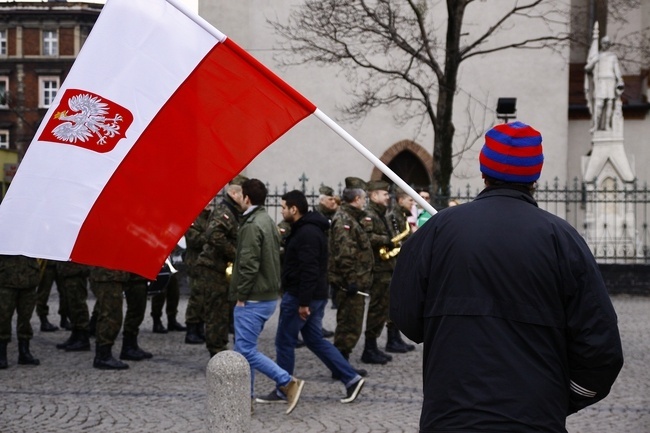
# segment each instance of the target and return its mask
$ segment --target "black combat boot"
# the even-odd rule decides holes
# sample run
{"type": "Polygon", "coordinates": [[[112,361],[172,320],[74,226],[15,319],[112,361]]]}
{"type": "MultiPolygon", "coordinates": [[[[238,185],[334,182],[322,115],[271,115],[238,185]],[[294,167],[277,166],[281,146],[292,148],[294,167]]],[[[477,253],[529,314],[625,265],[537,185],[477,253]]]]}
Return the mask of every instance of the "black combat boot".
{"type": "Polygon", "coordinates": [[[107,370],[123,370],[129,368],[128,364],[122,362],[116,359],[112,355],[112,345],[103,345],[101,346],[97,344],[96,347],[96,354],[93,363],[93,367],[98,369],[107,370]]]}
{"type": "Polygon", "coordinates": [[[141,349],[138,345],[137,340],[137,336],[135,335],[123,334],[123,342],[122,349],[120,355],[120,359],[125,360],[140,361],[146,359],[152,358],[152,354],[141,349]]]}
{"type": "Polygon", "coordinates": [[[164,334],[168,333],[168,329],[164,327],[163,323],[162,325],[161,317],[156,317],[152,316],[153,322],[153,330],[152,328],[153,333],[157,333],[164,334]]]}
{"type": "Polygon", "coordinates": [[[4,369],[8,368],[7,353],[7,348],[8,342],[0,342],[0,369],[4,369]]]}
{"type": "Polygon", "coordinates": [[[95,337],[96,333],[97,318],[97,314],[93,311],[90,318],[88,328],[90,338],[91,337],[95,337]]]}
{"type": "Polygon", "coordinates": [[[182,325],[177,321],[175,316],[168,316],[168,327],[167,327],[169,331],[186,331],[187,327],[182,325]]]}
{"type": "Polygon", "coordinates": [[[19,355],[18,360],[18,364],[25,365],[39,365],[40,361],[34,357],[30,352],[29,345],[29,340],[25,339],[19,339],[18,342],[19,355]]]}
{"type": "Polygon", "coordinates": [[[67,316],[63,315],[61,315],[60,326],[61,329],[70,330],[68,331],[72,330],[72,326],[67,316]]]}
{"type": "Polygon", "coordinates": [[[74,342],[76,334],[76,330],[73,330],[67,340],[62,343],[56,344],[56,348],[64,350],[74,342]]]}
{"type": "Polygon", "coordinates": [[[58,330],[59,329],[58,327],[54,325],[48,320],[47,315],[43,315],[39,316],[39,317],[41,324],[39,329],[43,332],[54,332],[58,330]]]}
{"type": "Polygon", "coordinates": [[[387,363],[388,359],[382,355],[377,346],[376,339],[372,339],[366,338],[364,350],[362,354],[361,361],[368,364],[378,364],[383,365],[387,363]]]}
{"type": "Polygon", "coordinates": [[[198,323],[187,323],[187,329],[185,339],[185,344],[205,344],[205,339],[200,336],[198,328],[200,324],[198,323]]]}
{"type": "Polygon", "coordinates": [[[387,326],[387,336],[386,351],[394,353],[406,353],[414,350],[416,346],[405,343],[402,339],[400,332],[398,328],[394,325],[389,325],[391,326],[387,326]]]}
{"type": "Polygon", "coordinates": [[[77,330],[73,329],[71,335],[71,340],[69,344],[63,348],[66,352],[91,351],[89,336],[89,332],[85,330],[77,330]]]}

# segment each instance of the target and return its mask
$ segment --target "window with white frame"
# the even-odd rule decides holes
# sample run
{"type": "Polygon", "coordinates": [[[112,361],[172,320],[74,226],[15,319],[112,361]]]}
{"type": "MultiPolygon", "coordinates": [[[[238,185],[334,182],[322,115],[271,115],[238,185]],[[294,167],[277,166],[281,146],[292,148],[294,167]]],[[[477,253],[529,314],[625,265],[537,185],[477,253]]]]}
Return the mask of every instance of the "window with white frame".
{"type": "Polygon", "coordinates": [[[5,129],[0,129],[0,149],[9,149],[9,131],[5,129]]]}
{"type": "Polygon", "coordinates": [[[58,56],[58,35],[56,30],[43,30],[42,35],[43,35],[42,44],[42,54],[45,56],[58,56]]]}
{"type": "Polygon", "coordinates": [[[4,76],[0,76],[0,108],[7,108],[8,106],[8,98],[7,98],[9,86],[9,81],[8,77],[4,76]]]}
{"type": "Polygon", "coordinates": [[[39,108],[49,108],[55,98],[59,88],[60,84],[59,77],[55,76],[40,76],[39,79],[39,108]]]}
{"type": "Polygon", "coordinates": [[[7,56],[7,43],[8,45],[7,36],[7,30],[3,29],[0,29],[0,56],[7,56]]]}

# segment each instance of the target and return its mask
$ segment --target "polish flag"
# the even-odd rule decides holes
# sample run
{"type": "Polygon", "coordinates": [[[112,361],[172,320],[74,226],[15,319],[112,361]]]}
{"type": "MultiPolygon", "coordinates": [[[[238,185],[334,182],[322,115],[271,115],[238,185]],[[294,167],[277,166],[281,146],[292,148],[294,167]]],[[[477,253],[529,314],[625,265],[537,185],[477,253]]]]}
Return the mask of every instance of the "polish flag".
{"type": "Polygon", "coordinates": [[[0,254],[20,255],[81,263],[129,271],[154,279],[173,247],[209,200],[259,153],[305,117],[315,112],[316,107],[203,19],[172,0],[109,0],[40,126],[0,207],[0,254]]]}

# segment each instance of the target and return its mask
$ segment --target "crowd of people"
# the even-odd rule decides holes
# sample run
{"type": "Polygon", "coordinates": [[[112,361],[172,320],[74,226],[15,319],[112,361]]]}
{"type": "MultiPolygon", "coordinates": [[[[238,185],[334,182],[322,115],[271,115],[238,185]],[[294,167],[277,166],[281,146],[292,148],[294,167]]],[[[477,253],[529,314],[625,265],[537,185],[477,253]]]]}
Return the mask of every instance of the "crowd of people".
{"type": "Polygon", "coordinates": [[[365,181],[353,177],[345,178],[345,188],[339,197],[330,186],[320,186],[317,205],[310,211],[306,196],[296,189],[282,196],[282,220],[277,225],[264,208],[268,190],[261,181],[238,175],[226,186],[219,203],[209,203],[186,232],[183,259],[189,282],[189,296],[183,326],[178,311],[180,291],[177,274],[172,273],[159,293],[152,293],[147,289],[151,282],[133,273],[66,262],[35,259],[22,256],[0,256],[0,303],[3,309],[0,321],[0,369],[8,368],[7,346],[11,340],[13,313],[17,312],[18,364],[39,365],[39,360],[30,352],[29,341],[34,336],[30,321],[35,310],[40,322],[40,332],[56,332],[59,327],[49,321],[48,299],[53,286],[59,291],[60,327],[71,332],[56,348],[68,352],[91,351],[91,337],[95,338],[93,367],[106,370],[123,370],[129,367],[126,361],[141,361],[154,357],[152,353],[140,347],[138,337],[150,295],[153,333],[184,332],[184,343],[205,345],[210,357],[229,348],[230,334],[234,334],[232,349],[245,356],[251,367],[251,398],[258,403],[288,403],[287,414],[295,408],[305,382],[294,377],[295,349],[303,346],[312,351],[346,388],[342,403],[352,402],[359,396],[368,371],[351,366],[350,355],[361,338],[365,321],[364,344],[361,363],[383,365],[393,360],[391,353],[404,353],[414,350],[415,346],[404,341],[398,329],[388,318],[389,284],[400,244],[417,228],[414,199],[401,191],[395,193],[395,205],[391,208],[390,184],[381,180],[365,181]],[[257,350],[257,341],[264,324],[275,312],[279,301],[280,311],[276,340],[276,361],[257,350]],[[276,387],[267,396],[253,396],[254,371],[264,373],[275,381],[276,387]],[[336,329],[331,331],[324,328],[322,323],[328,301],[337,309],[336,329]],[[385,327],[387,332],[386,348],[379,348],[377,341],[385,327]],[[121,332],[122,340],[119,356],[113,354],[113,347],[121,332]],[[88,306],[88,289],[97,298],[92,311],[88,306]],[[167,319],[166,327],[163,321],[163,309],[167,319]]]}
{"type": "MultiPolygon", "coordinates": [[[[174,277],[152,305],[155,332],[184,331],[187,344],[204,344],[211,357],[229,348],[229,332],[234,334],[232,349],[246,357],[251,369],[251,403],[284,403],[289,414],[298,404],[306,380],[295,376],[296,348],[304,344],[346,388],[341,403],[351,403],[360,396],[368,372],[351,364],[350,356],[364,334],[361,363],[383,365],[416,348],[403,340],[401,332],[423,346],[424,399],[420,424],[421,432],[446,431],[565,431],[565,417],[606,397],[622,366],[623,356],[615,313],[596,262],[583,238],[564,220],[538,208],[533,195],[544,162],[541,134],[528,125],[515,121],[489,129],[479,160],[486,187],[471,204],[453,204],[434,215],[418,211],[412,198],[397,189],[392,200],[390,183],[348,177],[339,198],[330,187],[321,186],[318,205],[311,211],[304,193],[294,189],[281,197],[282,222],[276,224],[265,209],[267,189],[262,181],[238,176],[230,182],[220,203],[203,211],[186,233],[185,259],[191,288],[183,326],[177,321],[178,283],[174,277]],[[258,349],[259,335],[279,304],[281,309],[275,334],[275,361],[258,349]],[[270,377],[276,386],[266,395],[254,396],[255,371],[270,377]],[[337,309],[332,343],[322,321],[329,298],[337,309]],[[162,323],[163,304],[167,302],[167,328],[162,323]],[[386,327],[386,346],[379,347],[378,340],[386,327]]],[[[21,256],[0,256],[0,368],[6,369],[13,313],[17,311],[18,364],[39,365],[29,346],[33,333],[30,321],[36,308],[43,333],[57,330],[48,320],[47,299],[54,280],[61,295],[61,326],[71,329],[69,338],[56,347],[69,352],[91,350],[90,335],[96,336],[94,368],[116,370],[129,368],[123,361],[142,361],[154,356],[139,346],[137,336],[146,311],[147,281],[131,273],[67,263],[53,263],[21,256]],[[121,330],[123,339],[119,360],[112,356],[112,348],[121,330]],[[98,299],[91,315],[87,306],[88,285],[98,299]]],[[[419,192],[427,200],[428,191],[419,192]]]]}

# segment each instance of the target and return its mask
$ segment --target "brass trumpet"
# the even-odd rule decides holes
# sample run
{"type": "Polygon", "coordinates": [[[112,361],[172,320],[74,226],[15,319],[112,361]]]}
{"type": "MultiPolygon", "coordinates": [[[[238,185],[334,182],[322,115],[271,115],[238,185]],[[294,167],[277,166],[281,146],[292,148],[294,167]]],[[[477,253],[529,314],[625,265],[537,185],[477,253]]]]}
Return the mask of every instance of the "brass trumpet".
{"type": "Polygon", "coordinates": [[[379,249],[379,255],[382,260],[388,260],[391,258],[395,257],[399,254],[401,247],[400,242],[404,239],[411,233],[411,229],[407,220],[406,225],[404,231],[403,231],[391,239],[391,243],[396,246],[390,250],[384,246],[379,249]]]}

